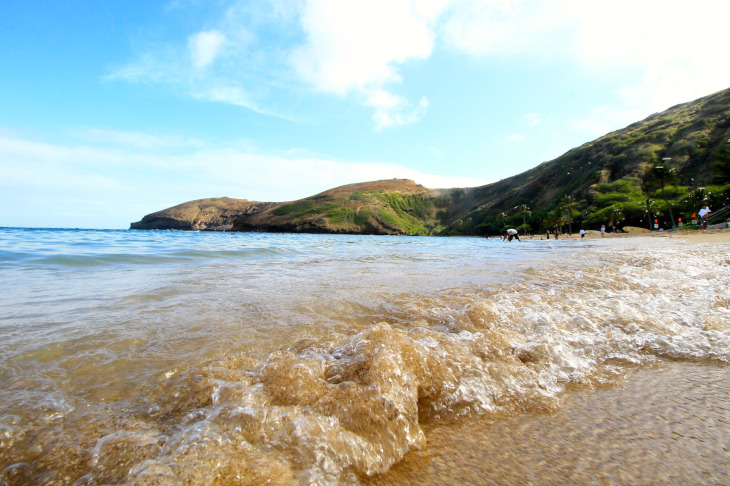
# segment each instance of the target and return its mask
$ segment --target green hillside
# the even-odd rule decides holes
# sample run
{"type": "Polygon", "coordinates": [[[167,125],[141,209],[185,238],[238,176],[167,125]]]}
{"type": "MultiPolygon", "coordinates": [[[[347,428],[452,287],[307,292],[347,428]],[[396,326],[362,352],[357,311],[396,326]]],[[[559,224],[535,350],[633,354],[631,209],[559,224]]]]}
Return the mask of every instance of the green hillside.
{"type": "Polygon", "coordinates": [[[423,235],[498,235],[507,227],[516,227],[523,233],[539,233],[549,230],[576,231],[581,226],[596,229],[602,225],[652,227],[655,219],[662,228],[671,228],[674,223],[690,221],[702,203],[707,202],[715,211],[730,204],[730,93],[729,89],[691,102],[676,106],[569,151],[563,155],[523,173],[495,183],[473,188],[434,190],[423,187],[410,180],[396,179],[345,185],[301,200],[281,203],[258,203],[224,198],[195,201],[149,215],[131,227],[141,229],[220,229],[241,231],[423,235]]]}
{"type": "Polygon", "coordinates": [[[681,104],[572,150],[552,161],[543,163],[531,170],[493,184],[470,189],[461,204],[451,209],[449,232],[463,234],[495,234],[505,226],[523,226],[522,231],[539,232],[557,227],[596,227],[616,224],[649,227],[650,220],[657,219],[662,227],[671,229],[670,206],[675,219],[689,220],[704,200],[717,209],[730,204],[730,89],[686,104],[681,104]]]}
{"type": "Polygon", "coordinates": [[[443,217],[445,213],[444,206],[448,204],[448,198],[440,196],[437,191],[430,190],[409,180],[394,179],[341,186],[301,200],[285,203],[252,216],[236,219],[233,231],[251,231],[317,233],[428,235],[443,233],[445,228],[443,217]]]}

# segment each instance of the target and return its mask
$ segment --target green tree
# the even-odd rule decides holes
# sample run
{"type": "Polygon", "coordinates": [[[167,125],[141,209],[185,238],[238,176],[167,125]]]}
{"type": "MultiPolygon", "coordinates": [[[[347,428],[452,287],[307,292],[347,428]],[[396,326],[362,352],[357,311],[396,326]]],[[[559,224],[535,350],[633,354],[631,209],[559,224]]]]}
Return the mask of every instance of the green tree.
{"type": "Polygon", "coordinates": [[[564,222],[564,215],[560,208],[557,207],[550,211],[547,215],[543,222],[548,230],[553,229],[557,231],[560,230],[562,233],[562,225],[564,222]]]}
{"type": "Polygon", "coordinates": [[[567,195],[560,201],[560,207],[563,213],[564,218],[563,219],[568,225],[568,230],[569,234],[572,234],[572,228],[573,216],[577,211],[578,204],[571,196],[567,195]]]}
{"type": "Polygon", "coordinates": [[[503,233],[505,225],[505,222],[508,216],[506,212],[500,212],[498,216],[500,220],[501,227],[500,230],[500,234],[503,233]]]}
{"type": "Polygon", "coordinates": [[[649,198],[646,198],[644,204],[644,208],[646,217],[649,230],[653,229],[652,228],[652,207],[654,206],[655,202],[655,201],[649,198]]]}
{"type": "Polygon", "coordinates": [[[519,208],[519,212],[521,213],[523,222],[522,229],[523,227],[523,235],[526,234],[526,229],[530,227],[526,224],[526,217],[527,215],[531,215],[532,213],[530,209],[526,204],[522,204],[519,208]]]}
{"type": "Polygon", "coordinates": [[[617,224],[625,219],[623,212],[617,206],[612,206],[608,214],[609,225],[612,227],[612,231],[615,233],[616,228],[616,224],[617,224]]]}
{"type": "Polygon", "coordinates": [[[730,138],[714,153],[714,158],[711,169],[713,177],[714,183],[721,185],[730,183],[730,138]]]}

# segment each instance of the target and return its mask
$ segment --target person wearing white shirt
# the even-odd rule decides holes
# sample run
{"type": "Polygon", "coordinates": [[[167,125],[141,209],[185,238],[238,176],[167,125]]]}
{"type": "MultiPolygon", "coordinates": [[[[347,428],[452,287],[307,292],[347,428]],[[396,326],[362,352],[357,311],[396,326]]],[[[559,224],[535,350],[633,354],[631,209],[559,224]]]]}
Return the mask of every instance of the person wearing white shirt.
{"type": "Polygon", "coordinates": [[[505,234],[505,238],[509,241],[511,242],[513,238],[515,238],[519,241],[521,242],[520,238],[519,240],[518,232],[514,229],[511,228],[506,230],[505,234]]]}
{"type": "Polygon", "coordinates": [[[711,210],[707,204],[705,204],[700,210],[698,214],[699,214],[701,221],[701,229],[706,229],[708,221],[709,215],[711,214],[711,210]]]}

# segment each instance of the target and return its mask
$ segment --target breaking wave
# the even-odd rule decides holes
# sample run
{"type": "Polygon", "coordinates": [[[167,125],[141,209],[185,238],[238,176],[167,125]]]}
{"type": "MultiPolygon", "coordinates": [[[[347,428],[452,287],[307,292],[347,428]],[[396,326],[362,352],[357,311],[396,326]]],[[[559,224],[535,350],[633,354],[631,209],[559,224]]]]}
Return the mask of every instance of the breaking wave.
{"type": "Polygon", "coordinates": [[[6,478],[25,478],[33,482],[67,477],[79,484],[316,484],[356,484],[365,477],[384,473],[410,451],[426,446],[425,425],[477,414],[499,415],[554,409],[566,389],[606,385],[624,377],[628,369],[667,359],[730,364],[730,258],[725,247],[672,245],[641,249],[607,248],[577,253],[570,259],[548,260],[511,274],[514,284],[496,285],[475,295],[451,295],[448,304],[429,298],[408,302],[409,319],[398,318],[340,332],[329,331],[292,342],[262,359],[251,353],[233,353],[204,363],[176,365],[161,376],[155,390],[131,408],[93,403],[81,409],[59,400],[48,400],[33,410],[7,415],[0,431],[0,454],[6,478]],[[446,305],[459,311],[445,314],[439,310],[446,305]]]}

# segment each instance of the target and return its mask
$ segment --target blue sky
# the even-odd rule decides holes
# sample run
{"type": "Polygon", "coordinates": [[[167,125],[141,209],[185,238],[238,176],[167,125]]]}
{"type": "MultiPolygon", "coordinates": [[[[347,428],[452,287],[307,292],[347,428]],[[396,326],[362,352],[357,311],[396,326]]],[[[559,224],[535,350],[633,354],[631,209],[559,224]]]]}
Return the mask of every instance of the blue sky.
{"type": "Polygon", "coordinates": [[[521,173],[572,148],[666,108],[730,87],[726,22],[730,15],[730,2],[723,0],[552,0],[299,0],[38,1],[5,0],[0,6],[0,226],[124,228],[146,214],[194,199],[223,196],[271,202],[299,199],[342,184],[389,178],[410,178],[428,187],[472,187],[521,173]]]}

